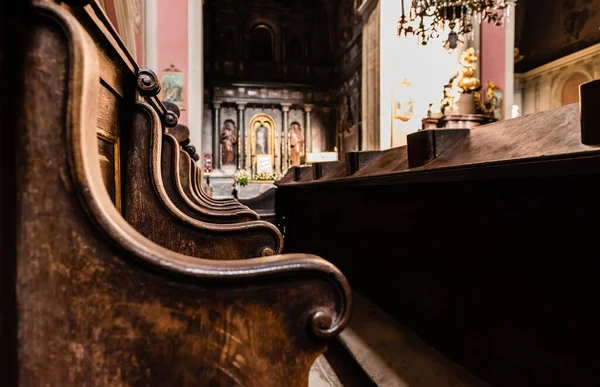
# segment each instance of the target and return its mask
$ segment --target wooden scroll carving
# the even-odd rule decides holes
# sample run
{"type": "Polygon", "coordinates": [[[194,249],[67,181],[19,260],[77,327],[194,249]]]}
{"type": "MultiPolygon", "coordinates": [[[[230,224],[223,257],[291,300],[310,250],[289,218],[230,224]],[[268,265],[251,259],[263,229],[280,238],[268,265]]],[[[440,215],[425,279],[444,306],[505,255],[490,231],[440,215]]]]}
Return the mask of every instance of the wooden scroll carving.
{"type": "Polygon", "coordinates": [[[350,310],[350,289],[342,274],[332,265],[314,256],[304,255],[279,256],[243,261],[211,261],[177,253],[149,241],[123,219],[110,199],[100,173],[96,135],[90,128],[95,121],[99,87],[99,61],[94,43],[70,12],[52,3],[43,2],[36,5],[35,34],[27,57],[26,110],[19,132],[19,151],[22,158],[18,190],[20,197],[18,253],[19,369],[21,385],[89,385],[178,385],[307,386],[310,365],[325,348],[325,339],[335,336],[347,323],[350,310]]]}

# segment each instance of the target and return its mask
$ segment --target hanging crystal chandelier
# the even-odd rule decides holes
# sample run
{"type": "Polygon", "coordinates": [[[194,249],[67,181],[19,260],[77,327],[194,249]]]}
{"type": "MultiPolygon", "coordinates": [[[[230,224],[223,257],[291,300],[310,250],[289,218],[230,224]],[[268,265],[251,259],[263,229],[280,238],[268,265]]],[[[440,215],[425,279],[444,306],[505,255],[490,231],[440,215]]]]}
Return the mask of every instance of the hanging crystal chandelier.
{"type": "Polygon", "coordinates": [[[508,0],[412,0],[408,16],[405,12],[404,0],[402,0],[402,14],[398,24],[398,35],[416,35],[422,45],[426,45],[430,39],[438,38],[440,32],[446,28],[450,30],[447,39],[444,43],[444,47],[449,50],[454,50],[461,41],[459,36],[466,35],[472,38],[474,33],[474,23],[488,22],[502,26],[508,6],[508,0]]]}

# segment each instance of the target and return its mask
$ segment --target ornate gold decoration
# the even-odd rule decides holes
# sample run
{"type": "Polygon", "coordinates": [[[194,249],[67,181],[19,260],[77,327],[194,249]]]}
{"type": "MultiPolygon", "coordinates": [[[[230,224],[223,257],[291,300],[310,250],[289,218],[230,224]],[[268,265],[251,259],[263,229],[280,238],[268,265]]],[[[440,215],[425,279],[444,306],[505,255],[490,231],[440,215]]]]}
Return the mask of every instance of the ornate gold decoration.
{"type": "Polygon", "coordinates": [[[275,168],[276,142],[275,134],[276,132],[276,125],[274,119],[269,115],[265,113],[260,113],[251,118],[248,128],[250,132],[250,142],[251,158],[250,163],[256,171],[257,163],[257,134],[256,132],[259,127],[263,127],[267,129],[268,133],[267,138],[267,148],[263,154],[267,154],[271,156],[271,163],[274,170],[275,168]]]}
{"type": "Polygon", "coordinates": [[[498,107],[500,101],[498,99],[494,92],[496,89],[495,83],[490,81],[487,85],[486,90],[486,102],[482,101],[482,97],[481,92],[477,91],[474,95],[476,105],[481,114],[484,114],[490,117],[494,117],[495,111],[498,107]]]}
{"type": "Polygon", "coordinates": [[[459,61],[460,69],[457,80],[457,86],[460,93],[476,91],[480,89],[481,85],[479,80],[475,78],[475,74],[477,67],[476,62],[478,61],[478,57],[473,47],[467,49],[462,53],[459,61]]]}

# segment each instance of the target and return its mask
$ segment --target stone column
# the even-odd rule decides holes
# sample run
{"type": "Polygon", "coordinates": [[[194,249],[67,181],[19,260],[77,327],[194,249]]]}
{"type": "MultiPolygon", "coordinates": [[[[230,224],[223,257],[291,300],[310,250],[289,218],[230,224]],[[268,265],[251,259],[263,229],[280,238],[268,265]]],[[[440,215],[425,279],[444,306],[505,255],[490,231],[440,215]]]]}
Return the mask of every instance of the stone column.
{"type": "Polygon", "coordinates": [[[311,113],[314,105],[310,104],[304,104],[305,120],[305,158],[306,154],[312,152],[312,141],[311,118],[311,113]]]}
{"type": "Polygon", "coordinates": [[[221,102],[213,102],[214,121],[213,126],[213,144],[212,148],[213,156],[213,169],[218,171],[221,167],[221,163],[220,140],[220,134],[221,120],[220,116],[221,102]]]}
{"type": "Polygon", "coordinates": [[[516,17],[515,9],[517,0],[506,0],[507,5],[505,23],[505,85],[505,89],[503,98],[504,100],[504,119],[508,119],[511,118],[511,114],[514,96],[514,58],[515,36],[515,15],[516,17]]]}
{"type": "Polygon", "coordinates": [[[237,103],[237,116],[238,138],[238,146],[240,151],[238,155],[238,169],[245,169],[247,164],[246,163],[246,140],[245,117],[245,113],[246,103],[237,103]]]}
{"type": "Polygon", "coordinates": [[[286,173],[289,167],[289,141],[288,137],[289,121],[289,114],[291,103],[281,103],[282,112],[283,118],[283,125],[281,138],[281,142],[282,150],[281,148],[282,162],[281,169],[282,175],[286,173]]]}
{"type": "Polygon", "coordinates": [[[248,158],[250,154],[247,147],[249,143],[247,139],[248,135],[246,132],[246,103],[237,103],[238,117],[238,133],[240,134],[238,140],[240,144],[240,153],[238,163],[239,167],[242,169],[248,168],[248,158]]]}
{"type": "MultiPolygon", "coordinates": [[[[391,131],[388,122],[382,126],[382,122],[390,116],[381,114],[382,107],[380,103],[381,93],[381,62],[380,58],[381,42],[381,2],[374,0],[366,0],[359,9],[364,24],[362,36],[362,63],[361,96],[362,119],[358,145],[360,150],[372,150],[391,147],[391,131]]],[[[343,149],[344,137],[341,133],[340,140],[343,149]]]]}

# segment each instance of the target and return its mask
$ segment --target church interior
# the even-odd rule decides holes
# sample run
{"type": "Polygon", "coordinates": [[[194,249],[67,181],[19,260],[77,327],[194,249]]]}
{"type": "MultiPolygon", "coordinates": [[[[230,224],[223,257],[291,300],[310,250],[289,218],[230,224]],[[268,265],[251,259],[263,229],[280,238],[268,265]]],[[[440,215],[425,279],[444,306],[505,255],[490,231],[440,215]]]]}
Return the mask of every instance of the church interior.
{"type": "Polygon", "coordinates": [[[25,0],[0,3],[0,192],[0,372],[5,386],[286,386],[333,387],[600,386],[598,359],[600,317],[593,307],[600,292],[595,222],[600,214],[600,202],[596,196],[600,162],[600,0],[25,0]]]}

